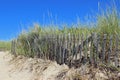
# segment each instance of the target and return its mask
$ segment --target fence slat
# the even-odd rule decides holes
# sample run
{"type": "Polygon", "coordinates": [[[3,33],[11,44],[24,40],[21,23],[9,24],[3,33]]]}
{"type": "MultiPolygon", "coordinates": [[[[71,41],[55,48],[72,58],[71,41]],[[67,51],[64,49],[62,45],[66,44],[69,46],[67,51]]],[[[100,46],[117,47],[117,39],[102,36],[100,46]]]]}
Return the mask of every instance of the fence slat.
{"type": "Polygon", "coordinates": [[[93,36],[92,36],[90,44],[90,64],[94,63],[93,62],[93,36]]]}
{"type": "Polygon", "coordinates": [[[63,37],[63,35],[61,33],[60,40],[60,64],[62,64],[63,55],[62,54],[62,47],[63,43],[62,45],[63,37]]]}
{"type": "Polygon", "coordinates": [[[67,36],[68,35],[64,34],[64,63],[66,63],[67,59],[67,36]]]}
{"type": "Polygon", "coordinates": [[[99,50],[98,52],[99,48],[100,38],[99,34],[97,37],[96,50],[96,65],[100,64],[99,63],[99,50]]]}
{"type": "Polygon", "coordinates": [[[103,42],[102,46],[103,44],[102,49],[102,60],[104,63],[105,58],[105,54],[106,42],[107,34],[104,34],[103,41],[103,42]]]}
{"type": "Polygon", "coordinates": [[[54,33],[55,37],[55,41],[54,44],[55,42],[54,47],[54,60],[56,60],[56,56],[57,46],[57,35],[55,34],[54,33]]]}
{"type": "Polygon", "coordinates": [[[75,34],[73,34],[73,60],[77,59],[76,58],[75,49],[75,34]]]}
{"type": "Polygon", "coordinates": [[[12,40],[11,50],[12,54],[16,56],[16,44],[15,40],[12,40]]]}
{"type": "Polygon", "coordinates": [[[70,64],[72,67],[73,57],[73,32],[71,35],[71,41],[70,45],[71,49],[70,47],[71,52],[69,53],[71,53],[70,56],[71,54],[70,64]]]}
{"type": "Polygon", "coordinates": [[[82,53],[83,47],[83,34],[81,34],[81,41],[80,52],[80,60],[81,62],[83,51],[82,53]]]}
{"type": "Polygon", "coordinates": [[[113,36],[111,34],[110,38],[109,42],[110,40],[109,45],[108,58],[108,63],[110,63],[110,56],[112,52],[112,40],[113,36]]]}
{"type": "Polygon", "coordinates": [[[61,41],[62,43],[61,35],[60,33],[59,38],[59,62],[61,65],[61,48],[62,44],[61,41]]]}
{"type": "Polygon", "coordinates": [[[78,33],[78,42],[77,40],[78,44],[77,53],[78,54],[77,59],[81,58],[80,57],[80,53],[78,52],[80,52],[79,48],[80,42],[80,33],[78,33]]]}
{"type": "Polygon", "coordinates": [[[118,64],[118,42],[119,40],[117,34],[116,37],[116,43],[115,47],[116,45],[115,50],[115,65],[117,68],[118,64]]]}
{"type": "Polygon", "coordinates": [[[98,36],[96,32],[94,36],[95,40],[95,45],[94,43],[95,49],[95,55],[94,53],[95,57],[95,62],[94,66],[97,67],[97,59],[98,55],[97,57],[98,53],[98,36]]]}
{"type": "Polygon", "coordinates": [[[69,40],[68,45],[68,53],[69,51],[68,56],[68,63],[71,67],[71,34],[69,32],[68,37],[68,42],[69,40]]]}

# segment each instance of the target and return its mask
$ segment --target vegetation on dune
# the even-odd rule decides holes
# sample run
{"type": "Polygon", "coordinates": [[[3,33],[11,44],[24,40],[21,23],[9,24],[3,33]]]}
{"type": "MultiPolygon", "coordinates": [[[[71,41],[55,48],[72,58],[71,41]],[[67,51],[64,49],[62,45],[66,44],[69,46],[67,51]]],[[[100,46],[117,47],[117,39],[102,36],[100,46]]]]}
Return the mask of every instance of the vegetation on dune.
{"type": "Polygon", "coordinates": [[[120,22],[119,16],[120,18],[119,13],[118,11],[117,13],[117,10],[113,8],[112,11],[108,10],[105,12],[101,14],[103,15],[99,15],[98,18],[97,25],[99,32],[99,33],[104,34],[110,35],[119,34],[120,32],[120,24],[119,26],[120,22]]]}
{"type": "MultiPolygon", "coordinates": [[[[113,44],[112,42],[112,48],[114,49],[116,45],[116,41],[117,39],[120,35],[119,36],[120,32],[120,11],[117,9],[116,8],[115,4],[113,4],[112,7],[108,7],[104,12],[103,10],[99,16],[99,13],[97,17],[97,21],[96,25],[98,34],[100,34],[101,39],[102,37],[101,42],[104,37],[104,34],[106,34],[106,40],[107,38],[106,45],[106,49],[110,48],[109,47],[110,42],[109,41],[111,40],[109,40],[111,36],[112,40],[113,44]]],[[[119,42],[118,43],[119,45],[119,42]]]]}
{"type": "Polygon", "coordinates": [[[2,51],[6,51],[11,49],[11,42],[9,41],[0,41],[0,50],[2,51]]]}
{"type": "Polygon", "coordinates": [[[94,32],[95,32],[101,35],[102,36],[104,35],[102,34],[107,34],[108,36],[113,35],[119,34],[120,32],[120,17],[119,13],[120,13],[114,6],[113,8],[109,8],[101,12],[101,14],[98,14],[95,22],[96,22],[94,26],[90,27],[89,25],[80,25],[82,24],[76,25],[71,26],[73,27],[68,27],[67,25],[63,25],[63,28],[61,29],[58,28],[53,25],[49,27],[49,26],[44,28],[37,24],[36,24],[31,28],[27,31],[24,31],[18,36],[17,41],[17,54],[22,54],[24,55],[33,57],[34,55],[35,53],[36,55],[36,50],[40,50],[47,51],[48,45],[50,43],[46,43],[45,40],[46,37],[50,38],[49,37],[54,34],[56,35],[63,34],[67,34],[69,33],[78,35],[77,34],[91,35],[90,34],[94,32]],[[38,44],[41,44],[41,45],[34,46],[35,42],[38,44]],[[45,44],[43,45],[40,43],[44,42],[43,43],[45,42],[45,44]],[[40,49],[40,46],[42,46],[42,48],[40,49]],[[38,49],[34,48],[37,47],[38,49]],[[39,41],[34,41],[37,40],[39,41]]]}
{"type": "Polygon", "coordinates": [[[57,28],[48,27],[46,28],[42,28],[38,25],[34,25],[33,29],[32,27],[28,32],[23,31],[18,37],[17,40],[17,52],[18,54],[22,54],[28,56],[33,57],[36,52],[35,45],[37,48],[41,48],[39,47],[42,46],[41,49],[38,49],[45,52],[49,49],[48,48],[49,41],[48,43],[44,41],[46,40],[46,38],[48,39],[55,36],[62,34],[62,35],[66,34],[70,34],[68,33],[77,35],[80,34],[85,34],[83,35],[87,34],[86,35],[91,33],[91,29],[86,27],[87,28],[79,28],[81,27],[71,28],[65,27],[61,30],[57,28]],[[35,40],[37,40],[36,42],[35,44],[35,40]],[[40,45],[36,45],[36,43],[38,44],[40,45]]]}

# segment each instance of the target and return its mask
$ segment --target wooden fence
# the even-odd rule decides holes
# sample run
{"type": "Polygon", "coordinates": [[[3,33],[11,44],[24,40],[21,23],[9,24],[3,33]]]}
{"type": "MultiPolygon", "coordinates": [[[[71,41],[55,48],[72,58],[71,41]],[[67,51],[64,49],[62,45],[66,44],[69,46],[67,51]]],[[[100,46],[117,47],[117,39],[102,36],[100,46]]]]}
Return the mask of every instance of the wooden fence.
{"type": "MultiPolygon", "coordinates": [[[[97,65],[102,63],[103,64],[111,64],[117,67],[119,67],[120,65],[120,46],[120,42],[119,35],[113,35],[109,36],[105,34],[103,35],[99,35],[95,33],[94,33],[90,35],[86,35],[88,36],[81,34],[72,34],[68,33],[70,34],[58,34],[60,35],[53,34],[49,35],[49,34],[42,35],[38,37],[34,37],[34,41],[31,44],[31,46],[34,51],[34,56],[39,58],[47,60],[51,60],[55,61],[60,64],[64,64],[64,63],[70,66],[71,67],[73,66],[78,67],[82,64],[84,64],[88,63],[92,65],[97,66],[97,65]]],[[[17,40],[13,40],[15,41],[12,41],[12,46],[11,50],[13,54],[17,54],[16,50],[16,46],[18,41],[17,40]]]]}

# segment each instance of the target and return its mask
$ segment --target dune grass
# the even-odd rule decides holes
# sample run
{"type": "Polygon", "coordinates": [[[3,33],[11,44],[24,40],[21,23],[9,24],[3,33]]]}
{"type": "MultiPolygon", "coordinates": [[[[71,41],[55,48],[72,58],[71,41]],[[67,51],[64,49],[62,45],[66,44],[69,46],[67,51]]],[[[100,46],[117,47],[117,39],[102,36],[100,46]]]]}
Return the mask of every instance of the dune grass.
{"type": "Polygon", "coordinates": [[[3,51],[9,51],[11,48],[11,42],[9,41],[0,41],[0,50],[3,51]]]}
{"type": "MultiPolygon", "coordinates": [[[[63,27],[64,28],[60,29],[57,27],[53,25],[51,27],[51,25],[47,27],[44,28],[44,26],[41,27],[41,26],[37,24],[33,25],[34,26],[27,31],[22,31],[22,32],[17,38],[17,52],[18,54],[22,54],[24,55],[33,57],[35,53],[36,53],[33,44],[34,46],[34,41],[35,39],[39,39],[38,44],[41,44],[41,41],[44,41],[40,38],[42,37],[43,39],[49,35],[55,34],[57,35],[62,34],[66,34],[70,33],[75,34],[81,34],[88,35],[94,32],[95,32],[101,35],[102,36],[104,35],[102,34],[107,34],[108,36],[113,35],[113,36],[120,33],[120,17],[119,13],[120,13],[115,7],[114,5],[112,8],[109,8],[101,12],[101,14],[98,14],[94,17],[96,17],[95,25],[91,27],[88,25],[80,25],[82,24],[78,25],[72,25],[72,27],[66,26],[68,25],[63,25],[63,27]]],[[[44,48],[43,51],[46,50],[47,50],[47,42],[46,44],[41,46],[44,48]]],[[[39,49],[39,46],[38,47],[39,49]]]]}

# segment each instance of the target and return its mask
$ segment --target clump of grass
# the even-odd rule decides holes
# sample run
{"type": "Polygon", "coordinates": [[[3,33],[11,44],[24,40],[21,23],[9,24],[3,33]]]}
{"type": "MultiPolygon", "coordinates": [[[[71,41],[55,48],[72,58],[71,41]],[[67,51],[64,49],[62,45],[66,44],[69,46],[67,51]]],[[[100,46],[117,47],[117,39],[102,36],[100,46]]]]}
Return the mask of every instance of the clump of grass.
{"type": "Polygon", "coordinates": [[[119,16],[120,11],[118,10],[117,9],[115,5],[114,5],[111,7],[107,8],[105,12],[101,12],[103,13],[99,16],[98,17],[98,24],[97,22],[98,30],[100,31],[98,31],[101,37],[102,38],[103,38],[103,34],[107,34],[106,47],[107,45],[106,49],[110,48],[109,47],[109,43],[110,45],[109,40],[111,35],[112,37],[112,45],[113,43],[112,48],[114,49],[116,45],[116,37],[118,36],[119,38],[120,30],[120,14],[119,16]]]}
{"type": "Polygon", "coordinates": [[[17,48],[17,53],[20,54],[24,54],[22,55],[33,57],[35,52],[34,51],[34,46],[35,48],[34,44],[34,40],[39,38],[40,32],[41,32],[41,28],[37,25],[35,25],[33,29],[32,27],[28,32],[24,31],[18,36],[17,41],[17,46],[16,44],[17,48]]]}
{"type": "Polygon", "coordinates": [[[3,51],[9,51],[11,49],[11,45],[10,41],[0,41],[0,50],[3,51]]]}
{"type": "Polygon", "coordinates": [[[101,11],[101,14],[98,14],[97,19],[97,21],[98,33],[103,34],[112,35],[116,35],[120,33],[120,14],[119,16],[120,11],[116,8],[115,4],[113,4],[112,7],[108,7],[105,11],[101,11]]]}

